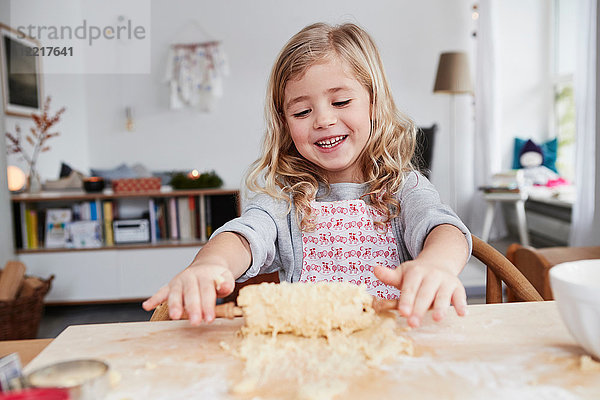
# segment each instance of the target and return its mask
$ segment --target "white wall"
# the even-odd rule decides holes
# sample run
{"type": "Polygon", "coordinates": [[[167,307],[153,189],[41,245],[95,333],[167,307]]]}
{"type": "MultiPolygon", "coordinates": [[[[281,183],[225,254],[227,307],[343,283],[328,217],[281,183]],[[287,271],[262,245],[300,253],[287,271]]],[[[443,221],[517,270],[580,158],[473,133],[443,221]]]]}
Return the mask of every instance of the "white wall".
{"type": "MultiPolygon", "coordinates": [[[[306,1],[299,7],[290,7],[290,3],[269,1],[203,2],[179,0],[152,3],[152,72],[150,76],[91,76],[86,78],[87,129],[91,151],[89,161],[90,166],[112,167],[122,162],[140,162],[152,169],[215,169],[229,186],[239,186],[245,169],[257,157],[263,130],[263,109],[266,80],[275,57],[286,40],[305,25],[318,21],[338,22],[349,21],[358,22],[371,33],[379,45],[398,105],[420,124],[427,125],[437,121],[444,129],[447,125],[447,98],[432,95],[432,90],[438,53],[448,49],[466,49],[470,40],[469,33],[470,3],[466,1],[453,2],[441,1],[380,1],[368,3],[361,1],[306,1]],[[215,39],[222,40],[230,62],[231,74],[225,81],[225,94],[212,114],[199,113],[191,110],[173,111],[168,109],[168,92],[163,78],[168,47],[193,17],[215,39]],[[125,104],[134,107],[136,118],[136,132],[125,131],[123,117],[125,104]]],[[[443,131],[439,135],[441,148],[446,136],[443,131]]],[[[205,39],[200,32],[197,39],[205,39]]],[[[444,160],[435,160],[443,165],[444,160]]]]}

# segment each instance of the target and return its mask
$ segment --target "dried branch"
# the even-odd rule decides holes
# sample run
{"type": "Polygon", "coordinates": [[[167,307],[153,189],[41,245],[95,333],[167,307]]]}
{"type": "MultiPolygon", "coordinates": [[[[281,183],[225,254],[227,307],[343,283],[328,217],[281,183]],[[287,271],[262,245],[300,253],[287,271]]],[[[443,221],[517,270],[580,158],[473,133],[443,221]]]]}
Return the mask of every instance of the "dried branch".
{"type": "Polygon", "coordinates": [[[21,129],[19,125],[15,126],[16,135],[6,132],[5,136],[8,140],[7,152],[10,154],[20,154],[29,166],[30,174],[35,173],[35,167],[39,153],[49,151],[51,147],[46,144],[46,140],[59,136],[59,132],[49,132],[50,128],[59,122],[62,114],[67,110],[63,107],[52,116],[49,113],[51,98],[47,97],[42,107],[41,113],[32,115],[31,117],[35,125],[30,128],[30,134],[26,135],[25,139],[32,147],[31,151],[27,153],[22,145],[21,129]]]}

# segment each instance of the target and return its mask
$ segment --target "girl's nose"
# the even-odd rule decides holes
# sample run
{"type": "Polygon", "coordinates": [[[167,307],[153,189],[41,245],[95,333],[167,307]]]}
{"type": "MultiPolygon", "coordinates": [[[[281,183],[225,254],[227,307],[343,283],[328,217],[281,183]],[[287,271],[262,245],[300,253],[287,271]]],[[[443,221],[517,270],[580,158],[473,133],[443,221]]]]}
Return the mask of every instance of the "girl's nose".
{"type": "Polygon", "coordinates": [[[327,110],[315,111],[316,117],[314,121],[314,129],[321,129],[329,127],[335,125],[337,121],[337,118],[334,110],[326,109],[327,110]]]}

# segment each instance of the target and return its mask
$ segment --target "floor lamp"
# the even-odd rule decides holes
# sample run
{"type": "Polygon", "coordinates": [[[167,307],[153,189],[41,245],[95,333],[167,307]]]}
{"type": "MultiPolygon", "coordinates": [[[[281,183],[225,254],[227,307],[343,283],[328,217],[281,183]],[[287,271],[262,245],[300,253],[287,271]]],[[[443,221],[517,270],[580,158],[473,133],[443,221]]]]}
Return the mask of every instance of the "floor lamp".
{"type": "Polygon", "coordinates": [[[471,79],[467,54],[463,52],[445,52],[440,55],[434,89],[434,93],[450,94],[450,127],[449,170],[451,186],[451,193],[453,202],[452,206],[457,212],[457,201],[456,178],[455,166],[456,152],[456,116],[455,95],[460,94],[473,94],[473,88],[471,79]]]}

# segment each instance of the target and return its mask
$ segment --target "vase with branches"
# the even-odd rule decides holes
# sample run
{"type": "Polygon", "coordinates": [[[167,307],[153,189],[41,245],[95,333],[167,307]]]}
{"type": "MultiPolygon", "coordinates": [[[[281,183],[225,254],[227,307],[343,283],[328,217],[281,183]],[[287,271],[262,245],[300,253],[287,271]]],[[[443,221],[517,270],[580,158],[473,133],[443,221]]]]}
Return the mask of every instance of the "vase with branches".
{"type": "Polygon", "coordinates": [[[51,97],[47,97],[44,102],[40,113],[33,113],[31,117],[34,123],[25,139],[31,147],[30,151],[26,151],[22,137],[21,127],[17,124],[15,127],[15,135],[9,132],[5,133],[8,140],[7,150],[8,154],[19,154],[29,167],[28,186],[30,192],[39,191],[41,188],[40,178],[36,168],[39,155],[50,150],[50,146],[46,142],[53,137],[59,136],[59,132],[50,132],[51,128],[59,122],[61,115],[66,111],[64,106],[53,115],[49,113],[51,97]]]}

